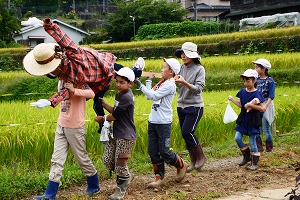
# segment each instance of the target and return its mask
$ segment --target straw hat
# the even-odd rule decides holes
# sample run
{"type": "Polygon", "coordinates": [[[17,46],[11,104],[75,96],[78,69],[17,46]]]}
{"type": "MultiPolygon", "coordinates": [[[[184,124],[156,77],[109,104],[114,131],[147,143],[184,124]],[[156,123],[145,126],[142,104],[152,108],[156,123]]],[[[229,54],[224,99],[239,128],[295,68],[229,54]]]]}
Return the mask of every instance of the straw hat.
{"type": "Polygon", "coordinates": [[[42,76],[54,71],[59,65],[61,62],[61,58],[62,52],[59,52],[59,45],[55,43],[43,43],[36,45],[32,51],[31,51],[24,57],[23,62],[23,66],[28,73],[35,76],[42,76]]]}

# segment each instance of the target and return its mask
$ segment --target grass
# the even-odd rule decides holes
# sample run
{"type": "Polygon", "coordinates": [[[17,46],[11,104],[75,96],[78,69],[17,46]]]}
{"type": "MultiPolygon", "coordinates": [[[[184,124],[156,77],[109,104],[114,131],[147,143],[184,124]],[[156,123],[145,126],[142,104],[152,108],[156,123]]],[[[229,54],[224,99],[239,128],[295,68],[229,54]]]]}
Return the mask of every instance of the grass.
{"type": "MultiPolygon", "coordinates": [[[[239,75],[249,68],[253,68],[252,61],[256,60],[259,58],[266,58],[273,64],[269,74],[275,79],[277,86],[286,86],[299,85],[300,68],[299,68],[300,58],[297,53],[282,53],[280,54],[237,55],[214,57],[205,57],[201,59],[201,62],[205,68],[206,72],[206,84],[205,91],[216,91],[233,89],[237,89],[244,87],[239,75]]],[[[31,76],[24,71],[20,71],[16,72],[0,72],[0,100],[27,100],[31,98],[47,98],[56,91],[57,84],[57,80],[52,80],[46,77],[35,77],[31,76]],[[38,93],[35,95],[26,95],[29,93],[38,93]],[[39,93],[43,93],[45,95],[39,95],[39,93]]],[[[146,65],[144,71],[160,72],[163,64],[163,59],[146,59],[145,61],[146,65]]],[[[117,62],[125,66],[132,67],[136,61],[132,60],[118,60],[117,62]]],[[[109,95],[113,96],[116,90],[113,83],[110,88],[111,90],[106,93],[106,96],[109,95]]],[[[154,79],[155,84],[160,79],[154,79]]],[[[144,76],[140,80],[145,81],[144,76]]],[[[137,87],[133,86],[134,92],[137,87]]]]}
{"type": "MultiPolygon", "coordinates": [[[[49,107],[39,110],[28,106],[31,101],[19,102],[11,101],[13,102],[1,102],[0,107],[1,112],[0,119],[1,124],[0,148],[1,152],[0,157],[1,166],[0,171],[0,179],[5,181],[0,182],[0,195],[4,198],[14,198],[43,192],[47,182],[53,145],[55,125],[58,116],[59,108],[54,108],[49,107]],[[14,124],[14,126],[8,126],[8,124],[14,124]],[[13,189],[18,187],[18,191],[13,189]]],[[[205,101],[204,115],[200,122],[196,133],[204,147],[209,161],[211,161],[222,158],[241,155],[234,141],[234,123],[227,124],[223,124],[222,119],[227,102],[227,96],[236,94],[238,90],[229,90],[231,91],[209,92],[204,92],[203,97],[205,101]]],[[[274,135],[274,145],[278,150],[268,157],[265,166],[275,166],[294,163],[297,161],[300,150],[298,146],[299,128],[298,121],[300,113],[299,102],[300,91],[298,87],[279,87],[276,91],[275,105],[276,113],[276,122],[278,133],[274,135]],[[295,134],[283,135],[290,132],[295,132],[295,134]]],[[[147,152],[147,121],[151,105],[151,101],[147,101],[145,97],[136,95],[135,123],[137,128],[138,137],[129,164],[130,169],[135,173],[140,174],[146,174],[153,170],[147,152]]],[[[103,151],[103,145],[99,142],[98,125],[92,121],[95,115],[92,109],[92,101],[88,101],[86,121],[87,133],[87,144],[89,155],[98,171],[99,175],[102,179],[109,179],[109,174],[103,165],[101,158],[103,151]]],[[[67,160],[60,187],[64,188],[68,187],[72,184],[81,184],[85,182],[85,177],[75,161],[71,152],[67,160]]],[[[173,104],[174,114],[173,129],[171,137],[171,146],[173,151],[181,155],[184,159],[189,160],[188,153],[185,149],[185,145],[180,133],[176,113],[176,103],[174,100],[173,104]]],[[[107,97],[107,101],[111,104],[113,103],[113,97],[107,97]]],[[[238,108],[232,105],[235,111],[239,112],[238,108]]],[[[183,194],[178,193],[178,198],[183,194]]]]}

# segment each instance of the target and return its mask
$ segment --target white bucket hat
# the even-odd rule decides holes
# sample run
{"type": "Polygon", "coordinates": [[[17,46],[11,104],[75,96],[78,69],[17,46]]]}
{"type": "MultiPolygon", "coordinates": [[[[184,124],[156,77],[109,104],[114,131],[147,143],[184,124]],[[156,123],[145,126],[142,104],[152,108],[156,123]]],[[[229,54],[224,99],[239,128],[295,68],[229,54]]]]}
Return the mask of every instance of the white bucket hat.
{"type": "Polygon", "coordinates": [[[179,61],[174,58],[170,58],[168,59],[164,58],[164,60],[163,58],[164,62],[166,62],[174,72],[176,76],[180,71],[180,65],[179,61]]]}
{"type": "Polygon", "coordinates": [[[197,51],[197,45],[191,42],[186,42],[182,45],[181,49],[177,49],[175,52],[175,55],[180,58],[181,58],[181,54],[183,51],[185,55],[189,58],[201,58],[197,51]]]}
{"type": "Polygon", "coordinates": [[[24,57],[23,62],[23,66],[28,73],[35,76],[42,76],[48,74],[52,72],[58,67],[61,62],[61,58],[62,52],[58,52],[59,45],[56,43],[42,43],[37,45],[36,45],[32,51],[31,51],[24,57]]]}
{"type": "Polygon", "coordinates": [[[135,74],[134,74],[133,70],[127,67],[124,67],[120,69],[121,70],[116,71],[116,75],[117,73],[120,77],[121,76],[128,78],[131,82],[133,82],[135,78],[135,74]]]}
{"type": "Polygon", "coordinates": [[[253,61],[253,64],[259,64],[268,69],[272,68],[271,67],[271,64],[267,59],[261,58],[255,61],[253,61]]]}
{"type": "Polygon", "coordinates": [[[256,80],[258,78],[258,74],[256,70],[251,69],[247,69],[244,73],[240,75],[241,79],[243,77],[254,77],[256,80]]]}

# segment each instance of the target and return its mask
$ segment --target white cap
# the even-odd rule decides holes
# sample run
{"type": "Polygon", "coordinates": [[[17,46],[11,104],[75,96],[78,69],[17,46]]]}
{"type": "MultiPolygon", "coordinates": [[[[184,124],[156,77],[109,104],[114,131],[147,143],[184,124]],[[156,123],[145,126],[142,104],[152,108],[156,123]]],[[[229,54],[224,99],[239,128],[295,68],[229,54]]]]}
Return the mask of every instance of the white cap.
{"type": "Polygon", "coordinates": [[[181,57],[181,53],[184,52],[184,55],[185,53],[186,57],[191,58],[201,58],[198,53],[197,50],[197,45],[191,42],[186,42],[182,45],[181,49],[178,49],[175,51],[175,55],[180,58],[181,57]]]}
{"type": "Polygon", "coordinates": [[[180,65],[179,61],[174,58],[170,58],[168,59],[164,58],[164,60],[163,58],[164,62],[166,62],[174,72],[176,76],[180,71],[180,65]]]}
{"type": "Polygon", "coordinates": [[[267,59],[261,58],[255,61],[252,62],[255,64],[259,64],[268,69],[272,68],[271,67],[271,64],[270,63],[267,59]]]}
{"type": "Polygon", "coordinates": [[[132,83],[134,81],[135,77],[135,75],[133,71],[131,71],[133,70],[127,67],[124,67],[120,69],[121,70],[116,71],[116,75],[117,73],[120,77],[121,76],[128,78],[132,83]]]}
{"type": "Polygon", "coordinates": [[[252,69],[247,69],[244,73],[239,76],[242,77],[254,77],[256,80],[258,78],[258,74],[256,70],[252,69]]]}

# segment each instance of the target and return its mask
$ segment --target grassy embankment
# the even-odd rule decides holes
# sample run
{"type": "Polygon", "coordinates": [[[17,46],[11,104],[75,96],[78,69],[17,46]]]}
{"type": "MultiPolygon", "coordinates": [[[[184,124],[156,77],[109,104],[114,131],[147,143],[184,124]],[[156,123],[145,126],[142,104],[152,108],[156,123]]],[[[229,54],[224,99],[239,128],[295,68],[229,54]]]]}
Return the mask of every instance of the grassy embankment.
{"type": "MultiPolygon", "coordinates": [[[[0,119],[1,130],[0,143],[1,152],[0,187],[0,196],[7,199],[12,199],[43,192],[46,185],[53,145],[55,126],[59,110],[51,108],[46,108],[39,110],[28,106],[30,102],[43,98],[47,98],[56,91],[57,82],[43,77],[31,77],[24,72],[4,73],[3,71],[0,75],[0,93],[2,101],[0,105],[1,114],[0,119]]],[[[276,122],[278,133],[274,138],[275,147],[284,146],[284,148],[276,150],[263,165],[266,167],[272,165],[280,165],[297,161],[296,157],[283,156],[287,152],[299,153],[300,149],[296,147],[298,134],[278,137],[282,134],[299,131],[298,121],[299,115],[299,99],[300,91],[298,86],[299,82],[299,58],[298,53],[284,53],[280,54],[261,54],[213,57],[203,58],[201,62],[205,66],[207,78],[206,83],[206,89],[203,95],[205,102],[205,113],[200,122],[197,134],[201,142],[205,147],[205,151],[208,156],[209,161],[223,157],[241,155],[233,139],[234,133],[234,123],[224,125],[222,119],[226,104],[227,95],[235,95],[239,88],[244,87],[238,75],[248,68],[253,68],[251,61],[264,57],[271,61],[272,65],[270,72],[277,82],[277,88],[275,101],[276,111],[276,122]]],[[[147,152],[147,120],[150,109],[151,102],[146,100],[134,87],[136,103],[135,120],[137,127],[138,138],[129,164],[131,169],[136,173],[148,173],[152,171],[147,152]]],[[[109,177],[108,172],[104,168],[101,159],[103,148],[102,144],[98,142],[97,124],[93,122],[94,114],[92,107],[92,101],[88,101],[87,109],[87,145],[89,154],[99,172],[100,178],[104,179],[109,177]]],[[[71,184],[83,184],[85,178],[75,161],[71,153],[67,160],[61,184],[61,188],[67,187],[71,184]]],[[[184,149],[184,143],[181,137],[176,112],[176,101],[173,102],[174,118],[171,144],[174,151],[187,158],[187,153],[184,149]]],[[[159,72],[162,65],[162,60],[147,59],[145,70],[159,72]]],[[[116,91],[113,83],[111,89],[107,94],[108,102],[113,103],[113,95],[116,91]]],[[[126,66],[132,66],[134,61],[119,61],[126,66]]],[[[175,45],[183,43],[182,40],[175,45]]],[[[237,113],[238,108],[234,107],[237,113]]],[[[185,41],[190,40],[185,37],[185,41]]]]}
{"type": "MultiPolygon", "coordinates": [[[[30,101],[4,101],[0,104],[1,116],[1,134],[0,141],[1,153],[0,158],[1,164],[0,177],[2,181],[0,184],[0,195],[6,198],[14,198],[31,194],[43,192],[48,176],[50,160],[53,148],[54,132],[59,109],[50,107],[39,110],[29,106],[30,101]]],[[[216,159],[223,157],[234,156],[240,155],[233,139],[234,135],[234,123],[224,125],[222,119],[226,104],[226,99],[228,95],[234,95],[238,90],[228,90],[226,91],[220,91],[204,92],[203,97],[205,100],[205,114],[201,120],[196,134],[198,135],[201,142],[205,147],[205,151],[208,156],[209,160],[216,159]]],[[[131,169],[136,173],[147,173],[151,172],[151,166],[147,154],[147,120],[151,105],[151,102],[146,100],[144,96],[140,95],[136,95],[135,124],[136,122],[138,138],[133,152],[133,156],[130,160],[129,164],[131,169]]],[[[300,91],[297,86],[291,87],[286,87],[282,86],[277,88],[275,101],[276,111],[276,122],[278,134],[282,134],[299,130],[298,126],[299,112],[299,99],[300,91]]],[[[104,167],[101,161],[101,156],[103,152],[103,147],[99,140],[99,136],[97,132],[97,125],[93,120],[95,115],[92,106],[92,101],[88,101],[86,122],[87,132],[87,145],[89,154],[95,165],[98,170],[101,179],[105,179],[109,177],[108,172],[104,167]]],[[[273,156],[269,157],[268,162],[263,163],[264,166],[279,165],[296,162],[296,158],[290,157],[282,156],[286,151],[298,153],[300,149],[296,147],[298,134],[282,137],[274,134],[274,143],[275,148],[284,145],[284,149],[275,151],[273,156]]],[[[71,184],[80,184],[85,182],[85,178],[70,152],[65,168],[61,184],[61,188],[67,187],[71,184]]],[[[176,103],[174,100],[173,104],[174,114],[174,118],[171,144],[174,151],[187,158],[187,153],[184,149],[184,143],[180,134],[178,122],[176,115],[176,103]]],[[[113,96],[107,96],[108,103],[113,103],[113,96]]],[[[238,109],[232,105],[235,110],[238,114],[238,109]]]]}

